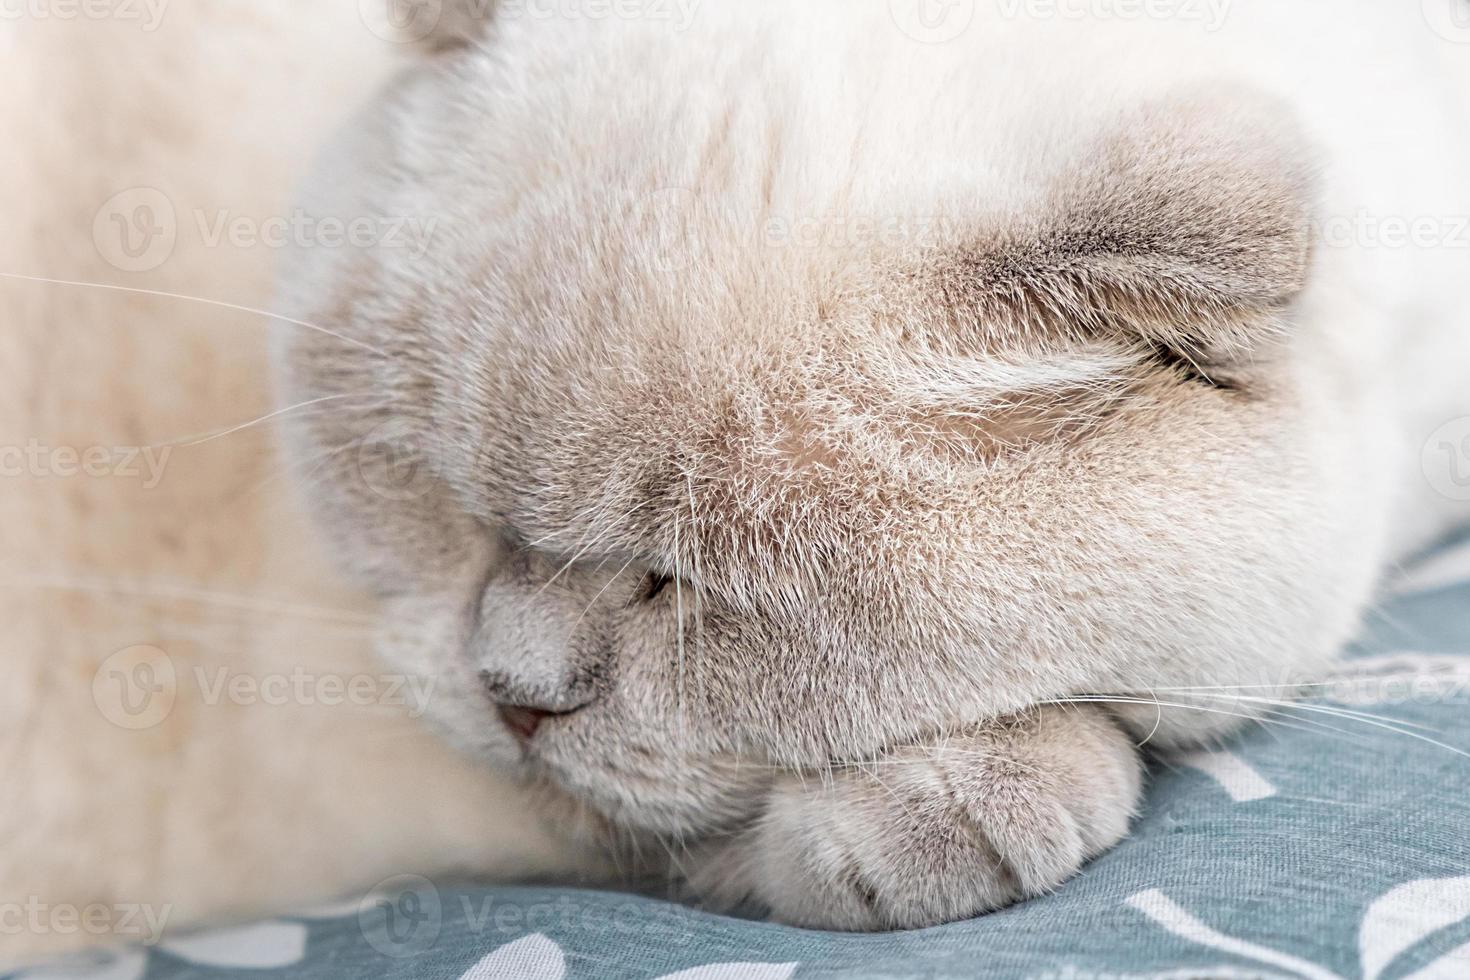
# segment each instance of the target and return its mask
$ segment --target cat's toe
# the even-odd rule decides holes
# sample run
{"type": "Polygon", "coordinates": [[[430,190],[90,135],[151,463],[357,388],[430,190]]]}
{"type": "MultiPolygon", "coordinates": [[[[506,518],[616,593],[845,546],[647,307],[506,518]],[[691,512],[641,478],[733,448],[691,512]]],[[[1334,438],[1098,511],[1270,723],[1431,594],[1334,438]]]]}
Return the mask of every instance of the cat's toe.
{"type": "Polygon", "coordinates": [[[1076,873],[1086,860],[1116,843],[1125,833],[1140,790],[1140,764],[1133,744],[1104,713],[1046,708],[999,722],[975,733],[896,751],[864,767],[843,769],[824,779],[791,780],[777,790],[763,819],[724,871],[725,881],[738,879],[782,921],[815,928],[862,930],[917,928],[965,918],[1049,892],[1076,873]]]}

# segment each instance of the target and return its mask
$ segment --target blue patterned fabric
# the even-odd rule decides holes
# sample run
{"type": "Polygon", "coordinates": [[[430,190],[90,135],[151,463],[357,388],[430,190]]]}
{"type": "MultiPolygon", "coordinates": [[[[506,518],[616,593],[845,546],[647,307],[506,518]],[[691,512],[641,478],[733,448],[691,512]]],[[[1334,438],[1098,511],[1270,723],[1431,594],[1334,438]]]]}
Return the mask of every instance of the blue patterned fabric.
{"type": "Polygon", "coordinates": [[[1464,535],[1418,565],[1372,617],[1338,677],[1294,711],[1235,740],[1227,749],[1159,760],[1144,811],[1129,838],[1053,895],[968,922],[906,934],[830,935],[714,916],[670,904],[615,894],[549,889],[455,889],[412,878],[392,880],[363,902],[120,954],[81,959],[14,977],[87,977],[99,980],[296,976],[338,978],[757,980],[830,977],[1097,980],[1300,978],[1316,980],[1470,980],[1470,653],[1470,535],[1464,535]]]}

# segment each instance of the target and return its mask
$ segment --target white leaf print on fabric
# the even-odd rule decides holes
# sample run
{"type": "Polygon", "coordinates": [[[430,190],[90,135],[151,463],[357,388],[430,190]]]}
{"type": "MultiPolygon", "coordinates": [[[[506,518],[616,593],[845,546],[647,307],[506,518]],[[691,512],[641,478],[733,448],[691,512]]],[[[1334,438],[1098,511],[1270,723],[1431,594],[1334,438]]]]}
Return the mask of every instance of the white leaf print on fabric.
{"type": "Polygon", "coordinates": [[[1308,961],[1219,933],[1192,916],[1158,890],[1151,890],[1131,896],[1126,902],[1172,933],[1201,945],[1255,960],[1259,962],[1291,971],[1308,980],[1343,980],[1335,974],[1308,961]]]}
{"type": "Polygon", "coordinates": [[[795,962],[781,964],[732,962],[707,965],[665,975],[657,980],[789,980],[800,964],[795,962]]]}
{"type": "Polygon", "coordinates": [[[303,924],[288,922],[265,922],[245,927],[171,939],[159,947],[172,954],[199,964],[219,967],[253,969],[279,968],[299,963],[304,959],[308,930],[303,924]]]}
{"type": "Polygon", "coordinates": [[[115,954],[107,954],[101,960],[90,958],[86,961],[78,959],[19,974],[15,980],[140,980],[144,977],[147,961],[146,951],[129,950],[115,954]]]}
{"type": "Polygon", "coordinates": [[[486,956],[462,975],[460,980],[562,980],[566,972],[565,956],[559,945],[547,937],[539,933],[515,941],[499,948],[486,956]]]}
{"type": "Polygon", "coordinates": [[[1463,980],[1470,975],[1470,943],[1467,943],[1426,967],[1402,979],[1404,980],[1463,980]]]}
{"type": "Polygon", "coordinates": [[[1235,803],[1248,802],[1276,796],[1277,789],[1246,762],[1231,752],[1223,750],[1194,752],[1178,758],[1177,762],[1206,773],[1222,786],[1235,803]]]}
{"type": "MultiPolygon", "coordinates": [[[[1363,980],[1378,980],[1397,957],[1443,928],[1470,918],[1470,877],[1418,880],[1396,887],[1375,901],[1368,909],[1359,930],[1359,953],[1363,980]]],[[[1198,944],[1294,972],[1307,980],[1344,980],[1332,972],[1300,958],[1219,933],[1197,919],[1156,889],[1132,895],[1126,902],[1169,931],[1198,944]]],[[[1403,980],[1464,980],[1470,976],[1470,944],[1465,944],[1403,980]]]]}
{"type": "MultiPolygon", "coordinates": [[[[1470,917],[1470,877],[1418,880],[1395,888],[1374,902],[1367,912],[1359,931],[1359,950],[1365,980],[1376,980],[1395,958],[1438,930],[1470,917]]],[[[1459,960],[1457,978],[1470,977],[1470,960],[1459,960]]]]}

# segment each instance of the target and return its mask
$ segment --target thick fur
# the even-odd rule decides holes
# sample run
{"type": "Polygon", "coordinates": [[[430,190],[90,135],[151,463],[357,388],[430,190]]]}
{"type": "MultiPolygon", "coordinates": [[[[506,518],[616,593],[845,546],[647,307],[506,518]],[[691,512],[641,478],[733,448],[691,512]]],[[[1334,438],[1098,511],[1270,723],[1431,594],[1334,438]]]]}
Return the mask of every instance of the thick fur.
{"type": "Polygon", "coordinates": [[[439,682],[435,719],[466,752],[564,796],[563,810],[691,848],[685,870],[805,924],[855,928],[927,925],[1047,891],[1123,833],[1139,789],[1135,741],[1189,745],[1231,730],[1250,708],[1156,691],[1247,685],[1269,694],[1317,674],[1351,633],[1385,563],[1454,516],[1419,473],[1418,450],[1438,425],[1470,410],[1464,252],[1323,242],[1319,229],[1340,217],[1470,214],[1466,94],[1436,60],[1445,46],[1418,15],[1371,4],[1237,2],[1218,35],[1181,21],[1098,23],[981,14],[969,32],[946,45],[920,45],[896,28],[885,3],[708,2],[685,34],[660,21],[494,18],[404,73],[341,136],[306,199],[328,212],[433,215],[442,223],[423,257],[384,249],[303,254],[287,269],[284,310],[331,332],[282,332],[283,404],[348,394],[340,411],[293,416],[291,443],[343,566],[381,594],[393,632],[388,661],[439,682]],[[379,440],[414,463],[411,493],[382,493],[355,448],[379,440]],[[523,746],[497,718],[497,703],[555,712],[523,746]],[[1037,704],[1096,695],[1125,699],[1111,711],[1036,709],[1037,704]],[[777,230],[794,226],[820,233],[793,244],[777,230]],[[1364,55],[1394,68],[1365,79],[1364,55]]]}

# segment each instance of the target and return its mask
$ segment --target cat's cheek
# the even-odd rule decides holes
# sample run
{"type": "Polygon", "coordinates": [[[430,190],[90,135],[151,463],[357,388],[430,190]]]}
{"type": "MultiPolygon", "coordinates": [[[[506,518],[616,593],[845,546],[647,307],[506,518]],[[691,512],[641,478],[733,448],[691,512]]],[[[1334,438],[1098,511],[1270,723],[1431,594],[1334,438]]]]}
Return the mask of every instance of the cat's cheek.
{"type": "Polygon", "coordinates": [[[701,739],[672,719],[657,718],[657,724],[613,699],[543,723],[526,752],[533,768],[546,774],[555,784],[612,821],[630,829],[690,839],[735,826],[754,817],[764,804],[772,770],[751,759],[697,751],[701,739]]]}

